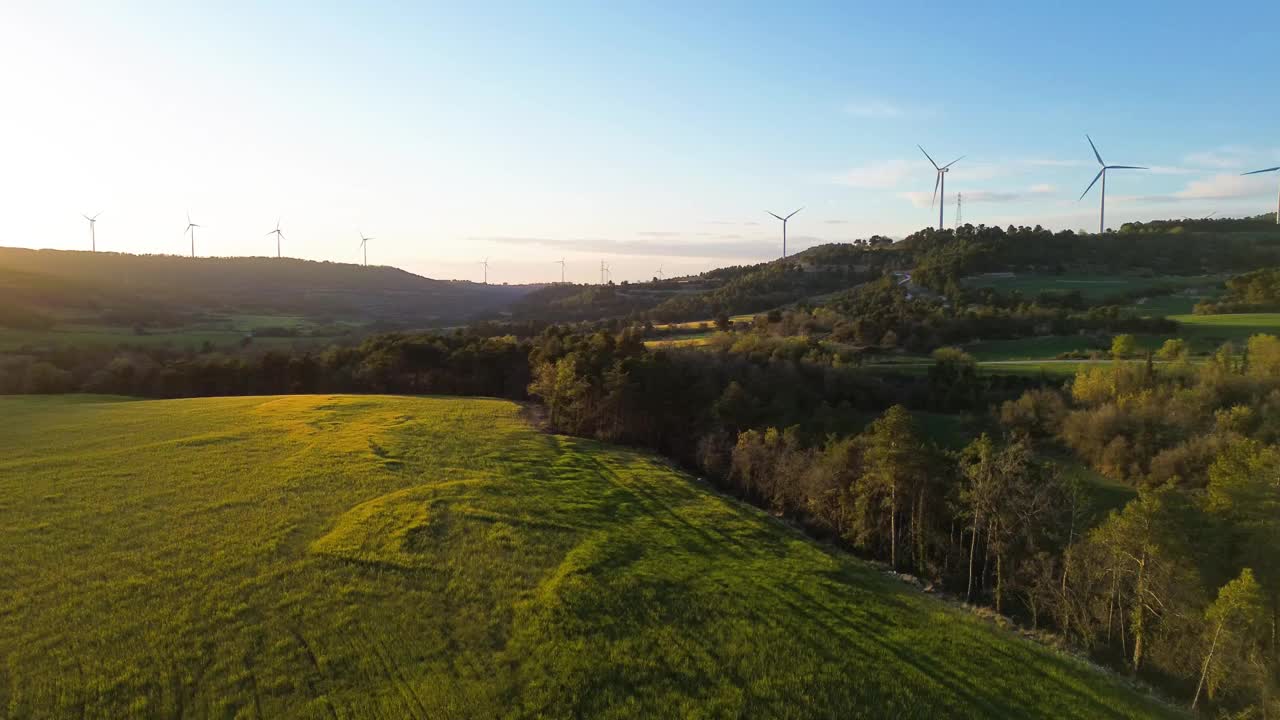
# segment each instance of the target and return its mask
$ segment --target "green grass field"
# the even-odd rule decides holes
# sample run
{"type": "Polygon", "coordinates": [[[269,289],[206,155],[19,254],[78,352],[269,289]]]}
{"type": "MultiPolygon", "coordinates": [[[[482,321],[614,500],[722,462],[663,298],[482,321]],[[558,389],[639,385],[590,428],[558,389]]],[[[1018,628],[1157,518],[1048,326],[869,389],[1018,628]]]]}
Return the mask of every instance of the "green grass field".
{"type": "Polygon", "coordinates": [[[1255,313],[1250,314],[1196,315],[1177,315],[1170,318],[1183,324],[1179,336],[1187,339],[1195,351],[1211,352],[1228,340],[1240,346],[1252,335],[1259,334],[1280,335],[1280,313],[1255,313]]]}
{"type": "Polygon", "coordinates": [[[94,397],[0,397],[0,639],[0,717],[433,717],[1024,717],[1087,718],[1177,716],[1108,676],[920,593],[860,562],[807,540],[760,512],[716,494],[651,456],[593,442],[539,433],[522,419],[518,405],[498,400],[305,396],[147,401],[94,397]]]}
{"type": "MultiPolygon", "coordinates": [[[[247,315],[215,316],[183,327],[149,329],[145,334],[138,334],[130,327],[71,322],[63,323],[46,330],[0,328],[0,352],[19,350],[25,347],[116,347],[121,345],[199,350],[206,342],[218,348],[236,348],[244,338],[255,330],[270,327],[295,328],[305,333],[318,327],[316,322],[301,316],[247,315]]],[[[331,342],[331,337],[283,337],[257,336],[251,341],[255,347],[280,348],[298,345],[316,345],[331,342]]],[[[355,322],[339,321],[334,324],[357,332],[361,326],[355,322]]]]}
{"type": "Polygon", "coordinates": [[[1028,296],[1033,296],[1043,292],[1060,292],[1079,291],[1085,299],[1098,300],[1116,294],[1163,286],[1175,285],[1189,288],[1216,285],[1223,280],[1225,276],[1155,276],[1072,274],[1051,275],[1037,274],[1018,274],[1008,277],[977,276],[965,279],[964,285],[978,288],[991,287],[1000,292],[1019,291],[1028,296]]]}

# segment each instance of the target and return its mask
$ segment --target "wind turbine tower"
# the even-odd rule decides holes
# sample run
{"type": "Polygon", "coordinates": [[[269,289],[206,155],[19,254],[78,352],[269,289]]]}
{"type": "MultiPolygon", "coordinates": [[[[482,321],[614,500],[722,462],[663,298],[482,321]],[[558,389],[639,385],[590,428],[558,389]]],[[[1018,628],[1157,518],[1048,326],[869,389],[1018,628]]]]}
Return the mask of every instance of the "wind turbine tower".
{"type": "Polygon", "coordinates": [[[1081,201],[1099,179],[1102,179],[1100,213],[1099,234],[1105,233],[1105,208],[1106,174],[1107,170],[1126,169],[1140,169],[1144,170],[1149,168],[1136,166],[1106,165],[1096,147],[1093,143],[1090,137],[1086,135],[1088,141],[1101,168],[1098,174],[1080,197],[1081,201]]]}
{"type": "Polygon", "coordinates": [[[369,237],[365,237],[362,232],[360,234],[361,240],[360,245],[362,249],[363,253],[363,265],[367,268],[367,243],[375,238],[369,237]]]}
{"type": "Polygon", "coordinates": [[[191,258],[195,257],[194,241],[195,233],[195,229],[201,227],[201,226],[192,222],[190,216],[189,211],[187,214],[188,220],[188,224],[184,233],[185,234],[190,233],[191,251],[191,258]]]}
{"type": "Polygon", "coordinates": [[[487,284],[487,274],[489,263],[488,258],[486,258],[478,263],[482,265],[484,269],[484,281],[483,279],[484,284],[487,284]]]}
{"type": "Polygon", "coordinates": [[[565,284],[565,259],[563,258],[557,261],[553,261],[553,264],[561,264],[561,278],[560,282],[565,284]]]}
{"type": "Polygon", "coordinates": [[[281,252],[281,246],[282,232],[280,228],[280,220],[278,219],[275,229],[267,233],[266,236],[276,235],[277,243],[277,257],[278,259],[282,257],[281,252]]]}
{"type": "Polygon", "coordinates": [[[96,238],[95,225],[97,217],[102,214],[101,211],[93,216],[82,215],[89,223],[91,234],[91,250],[96,253],[96,238]]]}
{"type": "MultiPolygon", "coordinates": [[[[1279,166],[1269,168],[1242,174],[1245,175],[1251,175],[1275,172],[1280,170],[1280,166],[1279,166]]],[[[1278,195],[1277,203],[1276,220],[1277,224],[1280,225],[1280,195],[1278,195]]]]}
{"type": "Polygon", "coordinates": [[[766,211],[767,213],[780,220],[783,223],[782,238],[783,245],[782,250],[782,258],[785,259],[787,255],[786,249],[787,241],[787,221],[805,207],[801,207],[785,217],[780,216],[770,211],[766,211]]]}
{"type": "Polygon", "coordinates": [[[918,145],[919,148],[936,170],[935,188],[931,205],[937,204],[939,212],[938,230],[944,229],[945,183],[945,177],[951,167],[966,156],[962,156],[943,166],[938,166],[929,154],[924,150],[922,146],[918,145]]]}

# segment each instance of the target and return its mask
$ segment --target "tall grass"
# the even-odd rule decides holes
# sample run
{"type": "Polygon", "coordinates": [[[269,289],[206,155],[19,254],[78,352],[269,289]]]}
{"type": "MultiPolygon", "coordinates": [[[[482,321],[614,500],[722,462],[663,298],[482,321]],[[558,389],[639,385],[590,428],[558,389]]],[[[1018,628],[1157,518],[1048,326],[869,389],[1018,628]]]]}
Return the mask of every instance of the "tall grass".
{"type": "Polygon", "coordinates": [[[909,589],[864,564],[810,542],[755,510],[716,494],[653,457],[593,442],[540,434],[522,420],[518,405],[496,400],[311,396],[142,401],[95,397],[4,398],[0,408],[0,717],[617,717],[1145,717],[1170,712],[1088,666],[1051,652],[909,589]]]}

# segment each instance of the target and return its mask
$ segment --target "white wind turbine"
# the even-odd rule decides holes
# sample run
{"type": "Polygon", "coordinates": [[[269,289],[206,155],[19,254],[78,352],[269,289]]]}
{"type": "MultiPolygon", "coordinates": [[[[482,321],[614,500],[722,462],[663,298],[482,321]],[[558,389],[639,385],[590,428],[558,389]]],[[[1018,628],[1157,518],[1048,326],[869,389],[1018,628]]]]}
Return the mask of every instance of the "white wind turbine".
{"type": "Polygon", "coordinates": [[[191,250],[191,257],[194,258],[195,256],[194,240],[195,234],[195,229],[201,227],[201,226],[192,222],[189,212],[187,213],[188,223],[184,234],[190,234],[191,250]]]}
{"type": "Polygon", "coordinates": [[[95,229],[96,219],[103,213],[100,210],[97,214],[90,216],[82,214],[82,215],[89,223],[91,234],[91,250],[96,253],[96,233],[95,229]]]}
{"type": "Polygon", "coordinates": [[[362,232],[360,234],[361,239],[360,246],[363,252],[363,263],[366,268],[367,266],[367,243],[375,238],[364,236],[362,232]]]}
{"type": "Polygon", "coordinates": [[[1106,174],[1107,170],[1124,169],[1149,169],[1149,168],[1137,166],[1106,165],[1096,147],[1093,143],[1090,137],[1086,135],[1088,141],[1101,168],[1098,174],[1080,197],[1081,201],[1099,179],[1102,179],[1099,233],[1105,233],[1105,208],[1106,174]]]}
{"type": "Polygon", "coordinates": [[[280,220],[278,219],[275,229],[266,233],[266,236],[275,235],[277,242],[277,257],[278,259],[282,257],[281,252],[281,248],[282,232],[280,228],[280,220]]]}
{"type": "Polygon", "coordinates": [[[962,156],[943,166],[938,166],[937,164],[922,146],[918,145],[918,147],[934,167],[936,171],[936,177],[934,193],[931,202],[931,208],[935,203],[938,205],[939,213],[938,229],[942,230],[944,226],[945,188],[945,177],[951,167],[966,156],[962,156]],[[939,194],[941,194],[941,202],[939,202],[939,194]]]}
{"type": "Polygon", "coordinates": [[[771,212],[772,211],[765,211],[769,214],[778,219],[783,223],[782,236],[782,258],[786,259],[787,231],[787,221],[797,213],[804,209],[803,205],[802,207],[794,211],[790,214],[784,217],[771,212]]]}

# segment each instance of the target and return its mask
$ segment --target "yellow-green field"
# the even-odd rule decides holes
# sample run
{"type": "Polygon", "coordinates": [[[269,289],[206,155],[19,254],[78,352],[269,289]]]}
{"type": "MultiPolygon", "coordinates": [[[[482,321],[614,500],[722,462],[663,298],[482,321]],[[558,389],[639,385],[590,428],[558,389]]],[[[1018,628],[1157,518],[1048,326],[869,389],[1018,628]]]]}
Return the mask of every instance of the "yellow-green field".
{"type": "Polygon", "coordinates": [[[303,396],[146,401],[96,397],[0,398],[0,717],[434,718],[559,717],[1139,717],[1176,715],[1102,673],[920,594],[849,557],[810,542],[756,510],[721,497],[652,456],[583,440],[541,434],[523,420],[518,405],[498,400],[303,396]]]}
{"type": "Polygon", "coordinates": [[[648,340],[644,341],[645,347],[651,349],[683,347],[701,347],[709,344],[711,339],[715,335],[714,331],[713,332],[699,333],[691,335],[673,336],[668,338],[648,340]]]}

